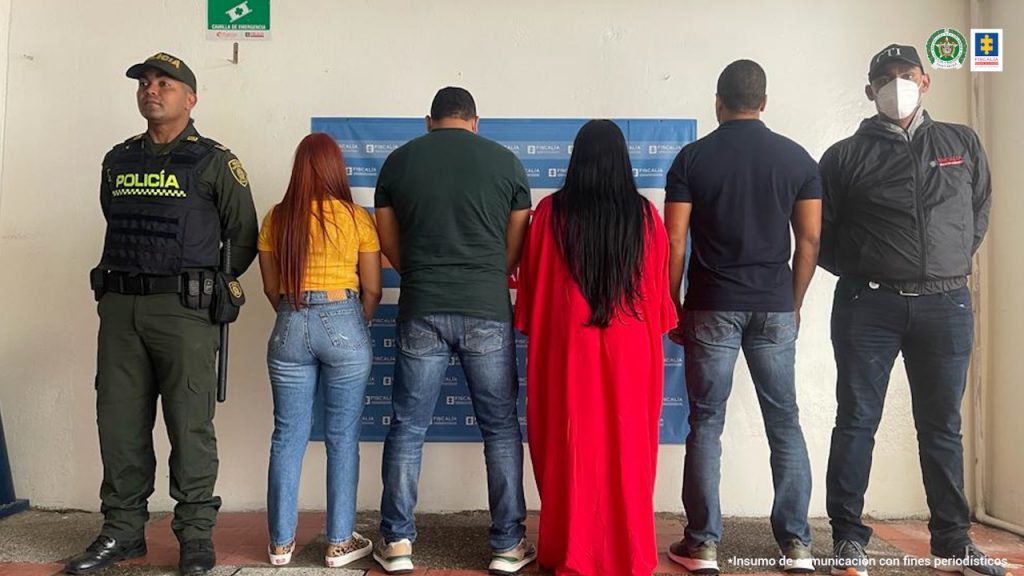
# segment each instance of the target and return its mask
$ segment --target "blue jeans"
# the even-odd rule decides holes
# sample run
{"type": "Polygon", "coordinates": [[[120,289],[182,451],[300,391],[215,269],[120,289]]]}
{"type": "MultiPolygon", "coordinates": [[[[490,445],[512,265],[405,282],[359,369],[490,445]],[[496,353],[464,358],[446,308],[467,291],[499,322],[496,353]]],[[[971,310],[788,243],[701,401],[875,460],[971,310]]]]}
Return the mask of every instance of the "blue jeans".
{"type": "Polygon", "coordinates": [[[271,545],[283,545],[295,537],[299,483],[303,459],[311,431],[314,400],[318,386],[324,389],[326,418],[325,439],[327,458],[327,537],[330,543],[340,543],[350,538],[354,526],[359,463],[359,436],[366,389],[372,363],[372,348],[360,301],[354,292],[348,291],[349,299],[329,302],[325,292],[306,292],[309,306],[295,310],[285,298],[279,303],[276,322],[268,344],[267,359],[273,395],[275,426],[271,441],[268,486],[268,516],[271,545]]]}
{"type": "Polygon", "coordinates": [[[690,410],[683,483],[683,501],[688,522],[685,532],[686,542],[695,546],[705,542],[720,542],[723,530],[719,497],[721,446],[727,403],[732,387],[734,367],[742,347],[760,405],[771,454],[770,460],[774,489],[771,523],[775,540],[781,545],[793,539],[810,545],[811,535],[807,519],[811,488],[811,471],[805,442],[799,422],[795,390],[795,343],[797,332],[794,313],[764,312],[688,311],[684,315],[685,373],[690,410]]]}
{"type": "Polygon", "coordinates": [[[861,521],[865,492],[869,481],[875,432],[879,426],[891,370],[898,353],[902,352],[909,382],[923,479],[930,515],[931,550],[943,555],[958,551],[969,542],[970,515],[963,485],[963,455],[960,412],[973,340],[973,316],[969,291],[966,287],[945,293],[908,298],[881,287],[873,289],[864,282],[840,279],[835,292],[832,316],[832,339],[837,368],[837,392],[838,408],[828,464],[826,505],[835,540],[853,540],[866,545],[873,531],[861,521]]]}
{"type": "MultiPolygon", "coordinates": [[[[526,509],[523,487],[523,446],[517,411],[518,381],[514,333],[510,323],[453,314],[432,314],[398,322],[398,355],[392,393],[393,417],[384,445],[382,478],[381,533],[386,542],[417,538],[414,516],[425,435],[430,425],[451,354],[458,354],[466,377],[475,413],[483,438],[491,517],[490,544],[494,550],[503,551],[515,547],[524,536],[526,509]]],[[[457,489],[458,479],[453,478],[452,489],[457,489]]]]}

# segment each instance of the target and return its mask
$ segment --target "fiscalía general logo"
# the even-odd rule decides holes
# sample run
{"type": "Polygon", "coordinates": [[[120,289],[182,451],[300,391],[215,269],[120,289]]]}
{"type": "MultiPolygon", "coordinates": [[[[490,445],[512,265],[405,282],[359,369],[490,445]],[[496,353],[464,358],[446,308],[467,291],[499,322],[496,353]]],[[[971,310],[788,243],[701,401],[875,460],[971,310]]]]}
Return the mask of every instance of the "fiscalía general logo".
{"type": "Polygon", "coordinates": [[[971,29],[971,71],[1003,71],[1003,29],[971,29]]]}
{"type": "Polygon", "coordinates": [[[967,49],[968,45],[965,37],[958,30],[951,28],[942,28],[937,30],[929,37],[926,47],[927,55],[933,69],[958,69],[962,67],[967,55],[967,49]]]}

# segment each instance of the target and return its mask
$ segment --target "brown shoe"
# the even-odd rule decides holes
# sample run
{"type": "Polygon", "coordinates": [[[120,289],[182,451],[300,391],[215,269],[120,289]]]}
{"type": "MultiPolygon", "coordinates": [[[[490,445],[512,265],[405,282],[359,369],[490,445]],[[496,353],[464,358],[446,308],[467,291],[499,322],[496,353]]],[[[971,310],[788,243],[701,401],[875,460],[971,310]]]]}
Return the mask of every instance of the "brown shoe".
{"type": "Polygon", "coordinates": [[[351,538],[341,543],[329,543],[325,555],[325,562],[328,567],[336,568],[344,566],[354,561],[367,556],[372,552],[373,546],[371,541],[365,538],[356,532],[353,532],[351,538]]]}

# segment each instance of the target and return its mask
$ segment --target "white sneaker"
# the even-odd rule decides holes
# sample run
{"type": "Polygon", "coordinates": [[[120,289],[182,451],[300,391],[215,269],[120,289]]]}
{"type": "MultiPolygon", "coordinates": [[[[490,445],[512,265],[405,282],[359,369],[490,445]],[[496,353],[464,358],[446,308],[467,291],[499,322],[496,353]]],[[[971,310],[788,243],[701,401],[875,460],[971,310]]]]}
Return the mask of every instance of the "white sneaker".
{"type": "Polygon", "coordinates": [[[344,566],[354,561],[365,557],[371,553],[373,548],[372,542],[368,539],[356,532],[352,532],[352,537],[348,540],[344,542],[336,544],[328,544],[325,556],[325,562],[326,566],[333,568],[344,566]]]}
{"type": "Polygon", "coordinates": [[[295,547],[294,539],[290,542],[283,545],[268,545],[268,552],[270,564],[276,566],[281,566],[289,564],[295,547]]]}
{"type": "Polygon", "coordinates": [[[492,559],[489,565],[489,573],[493,575],[500,576],[515,574],[523,568],[536,560],[537,555],[536,548],[524,537],[516,546],[509,550],[503,551],[494,551],[492,555],[492,559]]]}
{"type": "Polygon", "coordinates": [[[413,572],[414,568],[412,560],[412,542],[408,539],[402,539],[395,542],[387,543],[381,538],[373,548],[373,558],[387,574],[404,574],[413,572]]]}

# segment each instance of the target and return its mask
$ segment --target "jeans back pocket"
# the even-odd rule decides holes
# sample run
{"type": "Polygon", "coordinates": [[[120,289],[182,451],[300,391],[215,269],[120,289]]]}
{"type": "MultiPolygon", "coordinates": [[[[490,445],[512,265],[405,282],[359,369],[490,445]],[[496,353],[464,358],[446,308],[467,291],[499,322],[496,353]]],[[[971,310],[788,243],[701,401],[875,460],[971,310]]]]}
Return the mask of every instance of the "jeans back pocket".
{"type": "Polygon", "coordinates": [[[287,343],[289,334],[292,316],[297,312],[289,304],[283,300],[279,303],[275,323],[268,342],[268,351],[273,352],[279,351],[283,349],[287,343]]]}
{"type": "Polygon", "coordinates": [[[465,331],[462,348],[466,352],[476,354],[487,354],[501,350],[505,343],[505,337],[509,329],[509,323],[498,321],[476,318],[465,318],[465,331]]]}
{"type": "Polygon", "coordinates": [[[766,314],[763,333],[766,338],[775,344],[787,344],[796,341],[797,331],[794,312],[771,312],[766,314]]]}
{"type": "Polygon", "coordinates": [[[319,310],[318,315],[333,346],[352,350],[356,350],[364,346],[369,338],[369,332],[364,322],[360,307],[344,306],[346,307],[331,307],[325,310],[319,310]]]}
{"type": "MultiPolygon", "coordinates": [[[[735,339],[740,330],[736,313],[720,311],[693,310],[685,312],[684,319],[684,336],[688,335],[695,342],[707,345],[720,345],[735,339]]],[[[738,345],[738,341],[733,343],[738,345]]]]}
{"type": "Polygon", "coordinates": [[[435,326],[422,317],[399,322],[397,332],[399,348],[403,353],[415,356],[424,356],[438,351],[441,343],[439,335],[435,326]]]}

